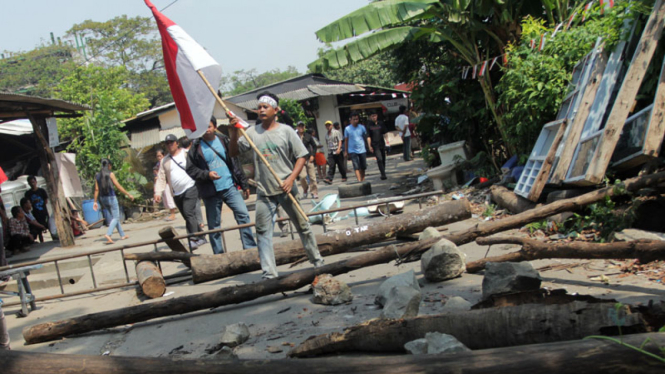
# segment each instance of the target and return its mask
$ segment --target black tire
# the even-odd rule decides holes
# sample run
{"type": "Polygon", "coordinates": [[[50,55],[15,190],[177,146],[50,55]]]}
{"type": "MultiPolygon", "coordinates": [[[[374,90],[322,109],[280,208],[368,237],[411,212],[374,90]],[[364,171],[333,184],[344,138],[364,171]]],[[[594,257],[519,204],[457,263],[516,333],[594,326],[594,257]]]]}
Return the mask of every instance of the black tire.
{"type": "Polygon", "coordinates": [[[338,188],[339,198],[349,198],[369,195],[372,193],[371,188],[371,183],[366,181],[359,183],[353,183],[344,185],[340,185],[338,188]]]}

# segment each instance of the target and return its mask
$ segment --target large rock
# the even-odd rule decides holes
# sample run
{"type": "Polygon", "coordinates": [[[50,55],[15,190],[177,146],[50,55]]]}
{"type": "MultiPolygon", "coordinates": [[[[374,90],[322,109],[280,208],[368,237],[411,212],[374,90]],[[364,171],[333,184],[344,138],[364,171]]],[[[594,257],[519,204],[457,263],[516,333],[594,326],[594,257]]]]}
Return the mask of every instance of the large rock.
{"type": "Polygon", "coordinates": [[[421,291],[420,287],[416,278],[415,273],[412,269],[410,271],[396,275],[390,278],[383,282],[379,288],[378,294],[375,299],[375,303],[381,306],[385,306],[386,301],[388,298],[388,296],[392,289],[399,286],[410,287],[419,292],[421,291]]]}
{"type": "Polygon", "coordinates": [[[334,278],[329,274],[323,274],[318,276],[317,276],[312,284],[314,296],[313,301],[316,303],[328,305],[336,305],[346,303],[352,301],[353,297],[351,290],[347,284],[334,278]]]}
{"type": "Polygon", "coordinates": [[[421,260],[421,268],[426,279],[431,282],[438,282],[454,278],[459,276],[466,271],[466,255],[458,249],[456,245],[450,241],[443,238],[422,255],[421,260]]]}
{"type": "Polygon", "coordinates": [[[420,291],[418,291],[410,287],[399,286],[391,289],[386,302],[382,311],[381,317],[389,319],[397,319],[414,317],[418,315],[419,308],[422,296],[420,291]]]}
{"type": "Polygon", "coordinates": [[[454,296],[447,300],[441,309],[441,312],[467,311],[471,309],[472,305],[471,303],[463,298],[458,296],[454,296]]]}
{"type": "Polygon", "coordinates": [[[437,237],[441,237],[442,235],[436,228],[430,227],[428,227],[419,235],[418,240],[422,241],[433,238],[437,237]]]}
{"type": "Polygon", "coordinates": [[[487,262],[486,269],[482,284],[483,298],[486,298],[492,295],[522,291],[535,290],[539,290],[542,278],[529,262],[509,263],[497,263],[487,262]]]}
{"type": "Polygon", "coordinates": [[[220,346],[227,346],[232,348],[237,346],[243,343],[249,339],[249,331],[247,326],[243,323],[238,323],[227,326],[220,340],[220,346]]]}
{"type": "Polygon", "coordinates": [[[466,352],[470,352],[471,350],[463,344],[457,340],[454,336],[437,332],[428,332],[425,338],[419,339],[406,343],[404,347],[410,353],[414,355],[429,354],[451,353],[466,352]]]}

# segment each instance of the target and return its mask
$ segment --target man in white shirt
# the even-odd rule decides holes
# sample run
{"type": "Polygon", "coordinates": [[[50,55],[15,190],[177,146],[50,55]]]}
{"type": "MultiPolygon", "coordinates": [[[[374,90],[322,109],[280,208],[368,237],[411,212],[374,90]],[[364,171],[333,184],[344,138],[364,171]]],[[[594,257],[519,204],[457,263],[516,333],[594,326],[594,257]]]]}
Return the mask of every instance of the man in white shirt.
{"type": "MultiPolygon", "coordinates": [[[[161,197],[165,188],[171,188],[173,193],[175,203],[186,222],[187,234],[193,234],[202,231],[196,216],[196,208],[199,197],[195,182],[186,172],[186,153],[179,146],[177,136],[170,134],[165,138],[166,148],[169,153],[162,161],[160,165],[154,190],[155,194],[154,198],[157,203],[161,202],[161,197]]],[[[201,245],[207,243],[203,236],[199,236],[190,238],[190,246],[192,250],[196,249],[201,245]]]]}
{"type": "Polygon", "coordinates": [[[403,140],[403,157],[404,161],[411,161],[411,133],[409,129],[409,119],[406,114],[406,106],[402,105],[399,108],[399,114],[395,121],[395,126],[400,132],[400,134],[403,140]]]}

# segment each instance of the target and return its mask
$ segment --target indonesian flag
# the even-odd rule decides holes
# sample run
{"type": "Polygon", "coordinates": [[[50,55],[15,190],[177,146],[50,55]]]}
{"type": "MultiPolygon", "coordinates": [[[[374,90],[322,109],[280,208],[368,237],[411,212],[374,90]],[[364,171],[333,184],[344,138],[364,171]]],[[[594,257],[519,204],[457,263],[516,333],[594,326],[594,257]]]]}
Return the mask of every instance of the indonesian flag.
{"type": "Polygon", "coordinates": [[[209,124],[216,100],[212,93],[197,72],[201,70],[212,87],[218,87],[221,80],[222,70],[219,64],[195,41],[179,26],[159,12],[149,0],[145,0],[146,5],[151,9],[156,20],[159,32],[162,38],[162,46],[166,72],[171,92],[179,114],[182,127],[189,139],[198,138],[205,132],[209,124]]]}
{"type": "Polygon", "coordinates": [[[8,180],[8,178],[0,166],[0,184],[1,184],[8,180]]]}
{"type": "Polygon", "coordinates": [[[479,73],[479,76],[484,76],[487,69],[488,63],[488,61],[484,61],[481,65],[479,73]]]}

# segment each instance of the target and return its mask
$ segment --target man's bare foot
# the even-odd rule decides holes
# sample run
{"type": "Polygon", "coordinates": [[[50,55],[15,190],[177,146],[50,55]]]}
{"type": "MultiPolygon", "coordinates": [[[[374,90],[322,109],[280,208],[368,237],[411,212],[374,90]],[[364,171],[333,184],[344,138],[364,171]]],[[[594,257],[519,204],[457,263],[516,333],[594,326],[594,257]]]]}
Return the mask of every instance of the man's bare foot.
{"type": "Polygon", "coordinates": [[[126,234],[125,236],[122,237],[121,240],[125,240],[129,238],[126,234]]]}
{"type": "Polygon", "coordinates": [[[107,240],[106,244],[114,244],[114,242],[109,235],[104,235],[104,236],[107,240]]]}

